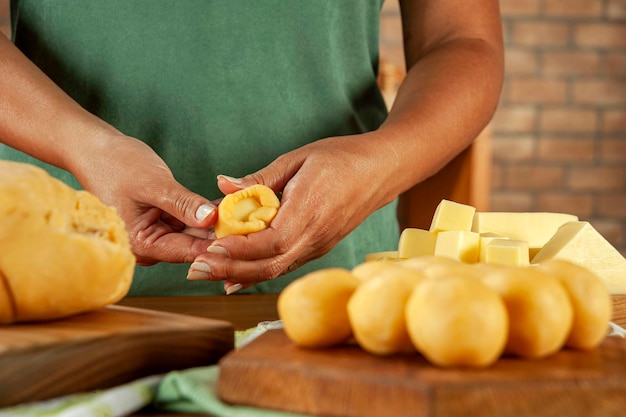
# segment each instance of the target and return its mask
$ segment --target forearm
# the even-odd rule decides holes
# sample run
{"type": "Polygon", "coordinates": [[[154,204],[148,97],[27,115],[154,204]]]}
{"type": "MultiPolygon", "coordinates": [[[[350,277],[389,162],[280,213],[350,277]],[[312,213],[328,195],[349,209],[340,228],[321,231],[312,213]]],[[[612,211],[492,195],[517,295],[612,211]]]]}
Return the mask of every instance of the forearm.
{"type": "Polygon", "coordinates": [[[502,57],[497,48],[480,40],[470,39],[459,39],[441,45],[420,59],[409,71],[399,90],[388,118],[379,130],[399,151],[395,185],[399,193],[434,174],[472,142],[491,119],[497,105],[502,83],[502,57]]]}
{"type": "Polygon", "coordinates": [[[72,171],[74,164],[88,156],[92,147],[98,146],[98,142],[108,137],[119,133],[112,127],[88,112],[66,94],[27,58],[4,36],[0,34],[0,141],[50,164],[72,171]]]}
{"type": "Polygon", "coordinates": [[[394,197],[434,174],[471,143],[490,120],[497,106],[502,85],[504,68],[501,25],[497,0],[401,0],[407,74],[398,91],[395,101],[387,119],[376,133],[383,149],[394,154],[395,164],[389,168],[390,197],[394,197]]]}

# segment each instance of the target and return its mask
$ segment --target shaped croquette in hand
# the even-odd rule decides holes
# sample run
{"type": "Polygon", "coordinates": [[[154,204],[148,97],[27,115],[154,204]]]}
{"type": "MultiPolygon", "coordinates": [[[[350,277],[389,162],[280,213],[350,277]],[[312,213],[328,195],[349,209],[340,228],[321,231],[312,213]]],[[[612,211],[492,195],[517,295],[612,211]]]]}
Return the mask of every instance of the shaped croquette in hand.
{"type": "Polygon", "coordinates": [[[231,235],[245,235],[266,229],[277,213],[280,206],[280,202],[273,190],[264,185],[258,184],[252,186],[227,195],[224,198],[218,206],[218,219],[214,227],[216,235],[219,238],[231,235]]]}

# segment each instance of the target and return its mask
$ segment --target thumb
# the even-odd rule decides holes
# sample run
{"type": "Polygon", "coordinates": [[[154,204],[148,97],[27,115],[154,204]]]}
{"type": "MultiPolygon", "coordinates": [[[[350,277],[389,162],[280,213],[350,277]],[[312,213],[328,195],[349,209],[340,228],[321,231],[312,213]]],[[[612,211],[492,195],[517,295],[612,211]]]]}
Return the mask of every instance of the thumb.
{"type": "Polygon", "coordinates": [[[245,176],[241,178],[235,178],[224,175],[218,175],[218,188],[225,194],[229,194],[256,184],[260,184],[265,185],[277,192],[281,192],[287,183],[298,170],[301,166],[303,161],[296,156],[294,152],[290,152],[275,160],[267,166],[256,172],[245,176]]]}
{"type": "Polygon", "coordinates": [[[206,228],[214,224],[217,219],[216,205],[209,200],[197,194],[192,192],[176,182],[168,191],[164,193],[164,197],[159,204],[158,208],[174,217],[189,227],[202,228],[206,228]]]}

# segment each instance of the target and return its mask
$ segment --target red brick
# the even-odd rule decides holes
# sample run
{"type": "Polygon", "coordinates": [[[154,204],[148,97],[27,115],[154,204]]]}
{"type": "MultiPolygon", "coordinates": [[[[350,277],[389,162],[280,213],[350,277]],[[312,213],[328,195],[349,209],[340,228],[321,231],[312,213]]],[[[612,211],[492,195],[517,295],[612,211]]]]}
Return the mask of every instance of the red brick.
{"type": "MultiPolygon", "coordinates": [[[[600,153],[602,161],[615,162],[626,162],[626,138],[622,137],[617,139],[603,139],[600,143],[600,153]]],[[[626,212],[626,207],[624,209],[626,212]]]]}
{"type": "Polygon", "coordinates": [[[535,154],[535,138],[531,136],[522,136],[520,137],[505,137],[494,139],[492,142],[492,151],[494,160],[507,161],[520,161],[529,160],[533,158],[535,154]]]}
{"type": "Polygon", "coordinates": [[[593,132],[597,129],[599,117],[596,110],[592,109],[582,109],[563,107],[549,107],[541,110],[539,114],[539,127],[541,131],[551,132],[580,133],[593,132]]]}
{"type": "Polygon", "coordinates": [[[506,99],[511,103],[518,103],[529,104],[533,103],[542,104],[556,104],[565,103],[567,96],[567,85],[566,81],[558,79],[534,78],[521,77],[510,80],[505,91],[506,99]]]}
{"type": "Polygon", "coordinates": [[[522,133],[528,133],[535,130],[537,116],[537,112],[535,108],[531,106],[499,106],[492,121],[492,126],[495,134],[522,133]]]}
{"type": "Polygon", "coordinates": [[[516,16],[514,17],[523,16],[530,16],[537,15],[540,9],[539,6],[539,0],[500,0],[500,8],[502,16],[505,17],[516,16]]]}
{"type": "Polygon", "coordinates": [[[538,196],[537,201],[537,211],[548,212],[554,212],[567,213],[576,215],[580,218],[589,218],[593,212],[593,197],[589,194],[575,194],[560,192],[556,193],[543,193],[538,196]]]}
{"type": "Polygon", "coordinates": [[[552,17],[600,17],[602,14],[602,2],[598,0],[544,0],[544,9],[545,15],[552,17]]]}
{"type": "Polygon", "coordinates": [[[626,2],[623,0],[606,0],[606,17],[612,20],[626,20],[626,2]]]}
{"type": "Polygon", "coordinates": [[[590,80],[582,79],[573,84],[573,98],[576,103],[597,105],[598,106],[623,105],[626,104],[626,81],[610,80],[590,80]]]}
{"type": "Polygon", "coordinates": [[[589,191],[602,191],[619,190],[624,189],[626,172],[624,168],[618,167],[599,167],[593,166],[587,167],[575,166],[570,168],[570,170],[567,181],[568,188],[580,191],[584,190],[589,191]]]}
{"type": "Polygon", "coordinates": [[[616,77],[626,77],[626,52],[611,52],[607,53],[606,60],[606,72],[609,76],[616,77]]]}
{"type": "Polygon", "coordinates": [[[577,45],[587,47],[614,48],[622,47],[626,46],[626,25],[618,23],[601,22],[603,23],[580,23],[575,25],[574,30],[574,40],[577,45]]]}
{"type": "Polygon", "coordinates": [[[499,189],[503,187],[504,184],[502,172],[504,171],[500,164],[494,163],[491,169],[491,175],[490,184],[492,192],[499,189]]]}
{"type": "Polygon", "coordinates": [[[535,211],[534,199],[531,194],[523,192],[511,192],[507,191],[505,192],[493,192],[490,197],[490,211],[519,212],[524,212],[535,211]]]}
{"type": "Polygon", "coordinates": [[[602,112],[602,130],[607,133],[621,133],[626,132],[626,109],[607,109],[602,112]]]}
{"type": "Polygon", "coordinates": [[[512,31],[511,41],[516,45],[535,46],[561,46],[565,45],[569,42],[570,36],[568,25],[566,23],[550,22],[522,21],[524,22],[513,22],[511,31],[512,31]]]}
{"type": "Polygon", "coordinates": [[[522,189],[527,190],[559,189],[563,187],[565,178],[563,168],[556,166],[526,166],[511,166],[507,168],[505,177],[509,188],[513,190],[518,190],[522,189]]]}
{"type": "Polygon", "coordinates": [[[578,162],[588,162],[594,159],[594,139],[582,139],[574,138],[570,139],[564,138],[541,138],[538,142],[539,158],[543,161],[578,162]]]}
{"type": "Polygon", "coordinates": [[[536,74],[538,70],[538,63],[537,54],[531,49],[524,49],[512,47],[511,48],[507,48],[505,56],[505,72],[507,76],[514,75],[529,75],[536,74]]]}
{"type": "Polygon", "coordinates": [[[597,74],[600,66],[600,58],[598,54],[594,52],[572,51],[563,52],[562,50],[555,52],[546,52],[543,57],[542,68],[542,73],[549,75],[593,75],[597,74]]]}
{"type": "Polygon", "coordinates": [[[609,218],[622,219],[626,219],[626,194],[619,194],[615,195],[601,195],[597,197],[597,211],[600,216],[609,218]]]}

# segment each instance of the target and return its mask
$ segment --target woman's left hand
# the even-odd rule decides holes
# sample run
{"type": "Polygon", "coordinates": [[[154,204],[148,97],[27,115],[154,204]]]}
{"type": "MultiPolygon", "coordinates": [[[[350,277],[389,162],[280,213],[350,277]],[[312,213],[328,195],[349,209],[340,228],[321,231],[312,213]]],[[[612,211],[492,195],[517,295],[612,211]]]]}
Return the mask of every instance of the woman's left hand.
{"type": "Polygon", "coordinates": [[[260,282],[274,278],[325,254],[376,210],[392,201],[397,195],[389,185],[389,179],[394,170],[396,150],[375,132],[360,135],[330,138],[317,141],[281,156],[264,169],[240,179],[220,177],[218,185],[225,195],[258,183],[263,184],[282,194],[281,208],[268,229],[245,236],[227,236],[216,241],[209,247],[208,252],[197,257],[191,267],[188,279],[225,280],[225,290],[244,288],[260,282]]]}

